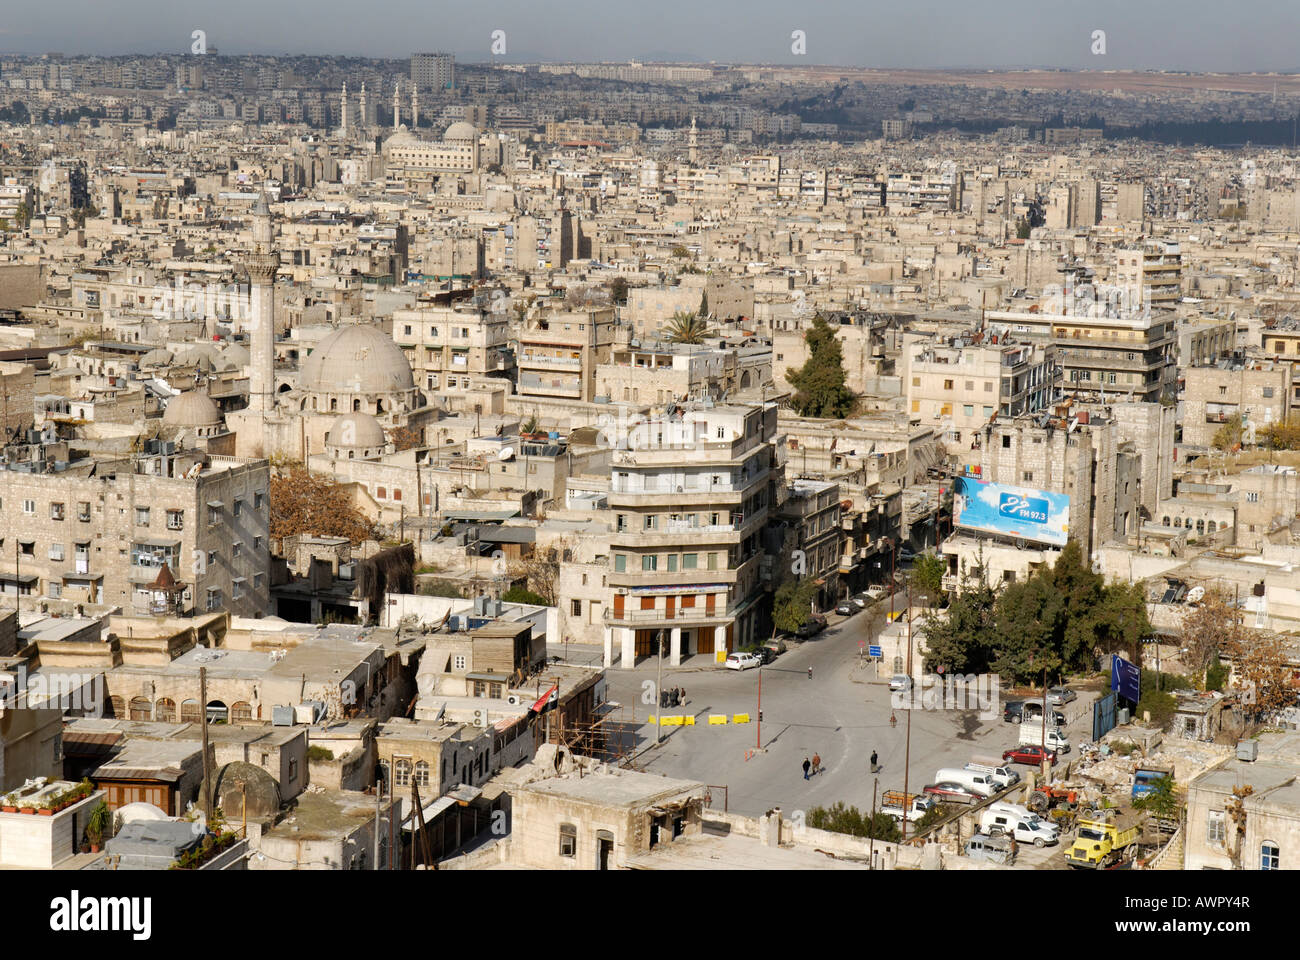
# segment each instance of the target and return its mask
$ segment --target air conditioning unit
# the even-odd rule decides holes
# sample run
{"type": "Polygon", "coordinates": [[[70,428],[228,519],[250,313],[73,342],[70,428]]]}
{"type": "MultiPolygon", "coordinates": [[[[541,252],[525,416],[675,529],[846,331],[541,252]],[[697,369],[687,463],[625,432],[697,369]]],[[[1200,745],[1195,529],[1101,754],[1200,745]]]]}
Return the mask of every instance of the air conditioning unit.
{"type": "Polygon", "coordinates": [[[517,706],[521,705],[522,701],[521,697],[517,694],[511,694],[507,696],[507,703],[512,706],[517,706]]]}

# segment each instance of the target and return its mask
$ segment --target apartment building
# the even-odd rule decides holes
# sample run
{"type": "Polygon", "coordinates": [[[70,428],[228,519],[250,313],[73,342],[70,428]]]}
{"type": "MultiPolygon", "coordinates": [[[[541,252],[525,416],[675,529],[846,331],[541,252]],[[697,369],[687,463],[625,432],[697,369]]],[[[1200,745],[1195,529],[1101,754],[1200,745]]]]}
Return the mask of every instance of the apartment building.
{"type": "Polygon", "coordinates": [[[840,597],[840,566],[842,541],[840,488],[837,483],[800,478],[789,484],[788,494],[776,516],[778,522],[788,525],[790,553],[779,558],[772,558],[774,564],[784,563],[784,569],[773,569],[771,580],[776,583],[792,577],[800,580],[811,579],[818,589],[816,600],[817,609],[822,610],[834,605],[840,597]]]}
{"type": "Polygon", "coordinates": [[[1236,417],[1240,416],[1246,440],[1256,437],[1258,430],[1271,424],[1286,422],[1293,409],[1293,369],[1289,364],[1266,361],[1235,362],[1223,361],[1217,365],[1185,368],[1183,372],[1184,383],[1183,404],[1183,444],[1205,447],[1211,446],[1216,433],[1236,417]]]}
{"type": "Polygon", "coordinates": [[[906,367],[903,375],[911,419],[936,427],[951,453],[972,449],[978,441],[978,431],[995,416],[1012,417],[1046,408],[1058,399],[1060,388],[1060,371],[1056,364],[1056,350],[1052,344],[1007,342],[982,344],[964,344],[955,340],[946,344],[921,339],[908,344],[904,352],[906,367]]]}
{"type": "Polygon", "coordinates": [[[705,405],[678,407],[657,420],[635,424],[618,442],[612,456],[609,505],[616,518],[610,548],[604,663],[610,667],[617,646],[623,668],[632,668],[639,657],[655,655],[663,642],[665,656],[675,666],[686,655],[716,656],[754,641],[762,627],[767,587],[762,576],[764,528],[785,497],[783,443],[777,436],[777,405],[705,405]]]}
{"type": "Polygon", "coordinates": [[[505,311],[492,312],[475,303],[463,302],[452,306],[422,306],[412,309],[396,309],[393,313],[392,339],[403,352],[413,372],[417,384],[443,395],[471,390],[488,379],[504,383],[512,365],[509,349],[509,317],[505,311]]]}
{"type": "Polygon", "coordinates": [[[1114,276],[1116,283],[1128,291],[1131,305],[1155,308],[1171,308],[1182,299],[1182,257],[1179,243],[1165,240],[1147,239],[1140,246],[1117,250],[1114,276]]]}
{"type": "Polygon", "coordinates": [[[1062,390],[1081,396],[1108,394],[1152,401],[1171,395],[1176,385],[1177,371],[1175,320],[1172,311],[1161,310],[1137,315],[1114,316],[1018,311],[988,311],[985,316],[990,330],[1023,338],[1045,339],[1055,345],[1057,361],[1062,368],[1062,390]]]}
{"type": "Polygon", "coordinates": [[[156,445],[153,453],[114,460],[69,459],[66,445],[36,445],[24,448],[0,470],[0,583],[4,594],[117,605],[136,614],[229,610],[234,616],[259,617],[269,606],[269,462],[173,451],[172,445],[156,445]]]}
{"type": "Polygon", "coordinates": [[[410,58],[410,79],[417,89],[427,90],[431,89],[442,90],[454,88],[455,82],[455,59],[454,54],[439,52],[434,53],[413,53],[410,58]]]}
{"type": "Polygon", "coordinates": [[[718,399],[736,389],[753,389],[757,376],[747,368],[737,377],[737,351],[730,349],[714,349],[700,346],[654,342],[639,345],[613,348],[608,361],[596,367],[596,395],[618,402],[661,404],[676,400],[709,398],[718,399]]]}
{"type": "Polygon", "coordinates": [[[597,366],[609,360],[615,337],[615,312],[613,306],[593,309],[545,311],[530,319],[518,336],[516,392],[522,397],[548,397],[591,402],[597,394],[596,383],[597,366]]]}

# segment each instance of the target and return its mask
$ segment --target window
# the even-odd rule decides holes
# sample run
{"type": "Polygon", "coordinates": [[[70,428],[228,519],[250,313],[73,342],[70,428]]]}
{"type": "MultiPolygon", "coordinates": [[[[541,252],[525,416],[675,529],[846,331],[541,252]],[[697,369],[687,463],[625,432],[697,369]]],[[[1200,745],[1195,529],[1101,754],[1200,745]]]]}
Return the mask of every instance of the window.
{"type": "Polygon", "coordinates": [[[984,384],[984,392],[993,392],[993,381],[986,381],[984,384]]]}
{"type": "Polygon", "coordinates": [[[1207,843],[1223,846],[1226,836],[1225,812],[1212,810],[1208,812],[1207,831],[1207,843]]]}
{"type": "Polygon", "coordinates": [[[52,520],[61,521],[65,519],[65,504],[60,502],[52,502],[50,505],[50,515],[52,520]]]}
{"type": "Polygon", "coordinates": [[[425,787],[429,786],[429,764],[424,760],[416,762],[414,769],[415,775],[415,781],[418,786],[425,787]]]}
{"type": "Polygon", "coordinates": [[[622,554],[617,554],[614,556],[615,568],[615,572],[620,573],[626,572],[626,555],[622,554]]]}
{"type": "Polygon", "coordinates": [[[642,555],[642,571],[657,571],[657,555],[642,555]]]}
{"type": "Polygon", "coordinates": [[[1268,399],[1273,398],[1274,394],[1274,387],[1263,387],[1262,390],[1262,397],[1268,399]]]}
{"type": "Polygon", "coordinates": [[[1247,502],[1254,503],[1259,502],[1259,492],[1251,491],[1247,491],[1246,496],[1247,502]]]}
{"type": "Polygon", "coordinates": [[[392,497],[393,501],[398,502],[402,501],[402,493],[400,488],[395,488],[392,492],[392,497]]]}
{"type": "Polygon", "coordinates": [[[232,541],[232,559],[240,557],[242,554],[243,543],[239,541],[232,541]]]}
{"type": "Polygon", "coordinates": [[[726,428],[723,426],[718,426],[716,429],[716,435],[718,439],[726,439],[726,428]]]}
{"type": "Polygon", "coordinates": [[[221,592],[219,588],[209,588],[207,595],[207,602],[206,607],[208,611],[214,611],[220,609],[221,605],[221,592]]]}
{"type": "Polygon", "coordinates": [[[1227,391],[1227,386],[1222,386],[1222,384],[1219,388],[1220,395],[1226,395],[1227,391]]]}
{"type": "Polygon", "coordinates": [[[644,530],[653,530],[657,529],[657,515],[648,514],[643,517],[644,530]]]}
{"type": "Polygon", "coordinates": [[[992,417],[993,409],[991,405],[984,405],[982,408],[982,413],[983,417],[988,418],[992,417]]]}
{"type": "Polygon", "coordinates": [[[1261,846],[1261,870],[1275,870],[1280,869],[1280,849],[1278,845],[1271,841],[1265,841],[1261,846]]]}
{"type": "Polygon", "coordinates": [[[1033,471],[1026,471],[1022,473],[1022,482],[1027,482],[1025,483],[1033,482],[1033,471]]]}
{"type": "Polygon", "coordinates": [[[963,405],[963,412],[964,416],[969,417],[974,416],[974,409],[973,405],[963,405]]]}
{"type": "Polygon", "coordinates": [[[33,500],[26,499],[22,501],[22,510],[25,515],[35,515],[35,501],[33,500]]]}
{"type": "Polygon", "coordinates": [[[243,501],[239,499],[234,499],[232,507],[232,513],[235,518],[240,516],[242,511],[243,501]]]}
{"type": "Polygon", "coordinates": [[[183,521],[184,515],[184,510],[168,510],[166,513],[166,523],[167,529],[176,531],[183,530],[184,525],[183,521]]]}
{"type": "Polygon", "coordinates": [[[943,389],[946,390],[952,390],[954,385],[954,381],[950,379],[945,379],[943,389]]]}
{"type": "Polygon", "coordinates": [[[709,570],[717,570],[717,554],[711,552],[706,554],[706,561],[707,559],[706,568],[709,570]]]}
{"type": "Polygon", "coordinates": [[[559,855],[563,857],[572,858],[576,857],[577,829],[575,825],[569,824],[561,824],[559,830],[559,855]]]}
{"type": "Polygon", "coordinates": [[[81,522],[89,522],[91,518],[91,510],[89,502],[78,502],[78,520],[81,522]]]}
{"type": "Polygon", "coordinates": [[[377,499],[387,499],[387,494],[386,487],[382,486],[377,487],[376,495],[377,499]]]}
{"type": "Polygon", "coordinates": [[[667,572],[676,572],[678,557],[676,554],[669,554],[667,557],[667,572]]]}
{"type": "Polygon", "coordinates": [[[218,556],[217,551],[208,551],[206,559],[209,568],[212,568],[216,566],[218,562],[218,556]]]}
{"type": "Polygon", "coordinates": [[[1002,449],[1009,449],[1011,446],[1011,439],[1010,435],[1003,435],[1001,439],[1002,441],[1002,449]]]}
{"type": "Polygon", "coordinates": [[[453,658],[453,668],[457,671],[462,671],[466,669],[466,655],[455,655],[453,658]]]}
{"type": "Polygon", "coordinates": [[[581,617],[581,600],[577,599],[573,599],[571,602],[571,616],[577,617],[581,617]]]}
{"type": "Polygon", "coordinates": [[[921,386],[921,377],[912,377],[912,384],[915,388],[921,386]]]}
{"type": "Polygon", "coordinates": [[[25,556],[35,556],[35,541],[19,541],[20,545],[21,554],[25,556]]]}
{"type": "Polygon", "coordinates": [[[49,550],[49,559],[53,561],[62,561],[64,558],[64,544],[60,542],[58,543],[51,543],[49,550]]]}
{"type": "Polygon", "coordinates": [[[256,492],[254,495],[254,509],[260,511],[264,506],[266,498],[266,494],[263,492],[256,492]]]}
{"type": "Polygon", "coordinates": [[[145,526],[149,526],[150,511],[150,507],[136,507],[136,525],[145,526]]]}
{"type": "Polygon", "coordinates": [[[682,570],[695,570],[698,566],[698,554],[694,553],[682,554],[682,570]]]}
{"type": "Polygon", "coordinates": [[[208,522],[210,525],[219,523],[221,519],[222,508],[220,504],[216,504],[208,503],[208,522]]]}
{"type": "Polygon", "coordinates": [[[403,758],[394,760],[394,767],[395,773],[394,782],[395,786],[408,786],[410,782],[412,770],[412,766],[410,760],[403,758]]]}

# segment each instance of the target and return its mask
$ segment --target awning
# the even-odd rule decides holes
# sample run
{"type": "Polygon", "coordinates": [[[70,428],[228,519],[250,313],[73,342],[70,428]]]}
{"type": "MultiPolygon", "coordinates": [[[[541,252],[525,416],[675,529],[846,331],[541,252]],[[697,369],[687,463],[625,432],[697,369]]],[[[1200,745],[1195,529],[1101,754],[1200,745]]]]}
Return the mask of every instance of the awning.
{"type": "Polygon", "coordinates": [[[224,501],[208,501],[206,505],[211,508],[218,509],[224,509],[224,501]]]}
{"type": "Polygon", "coordinates": [[[163,547],[179,547],[182,541],[178,539],[174,539],[151,537],[153,538],[134,538],[133,543],[137,545],[163,547]]]}
{"type": "Polygon", "coordinates": [[[17,574],[4,572],[0,572],[0,581],[11,583],[17,582],[23,584],[28,584],[36,582],[39,578],[37,574],[17,574]]]}
{"type": "Polygon", "coordinates": [[[451,509],[442,511],[444,520],[461,520],[482,521],[505,520],[518,516],[520,512],[518,508],[512,508],[507,510],[499,510],[495,511],[487,510],[451,509]]]}

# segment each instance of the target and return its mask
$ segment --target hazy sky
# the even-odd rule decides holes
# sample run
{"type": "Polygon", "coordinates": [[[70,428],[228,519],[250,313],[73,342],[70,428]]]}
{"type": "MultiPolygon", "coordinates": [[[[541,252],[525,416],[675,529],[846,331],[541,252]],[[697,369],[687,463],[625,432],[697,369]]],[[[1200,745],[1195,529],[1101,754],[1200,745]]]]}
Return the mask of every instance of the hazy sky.
{"type": "Polygon", "coordinates": [[[222,53],[316,53],[403,58],[414,50],[451,50],[462,61],[488,61],[492,30],[506,31],[507,61],[655,59],[906,67],[1036,66],[1075,69],[1175,69],[1199,71],[1300,71],[1300,0],[876,0],[565,0],[289,0],[0,0],[0,52],[90,54],[190,52],[192,30],[202,29],[222,53]],[[797,29],[806,33],[806,56],[791,54],[791,32],[797,29]],[[1091,53],[1093,30],[1106,31],[1106,55],[1091,53]]]}

